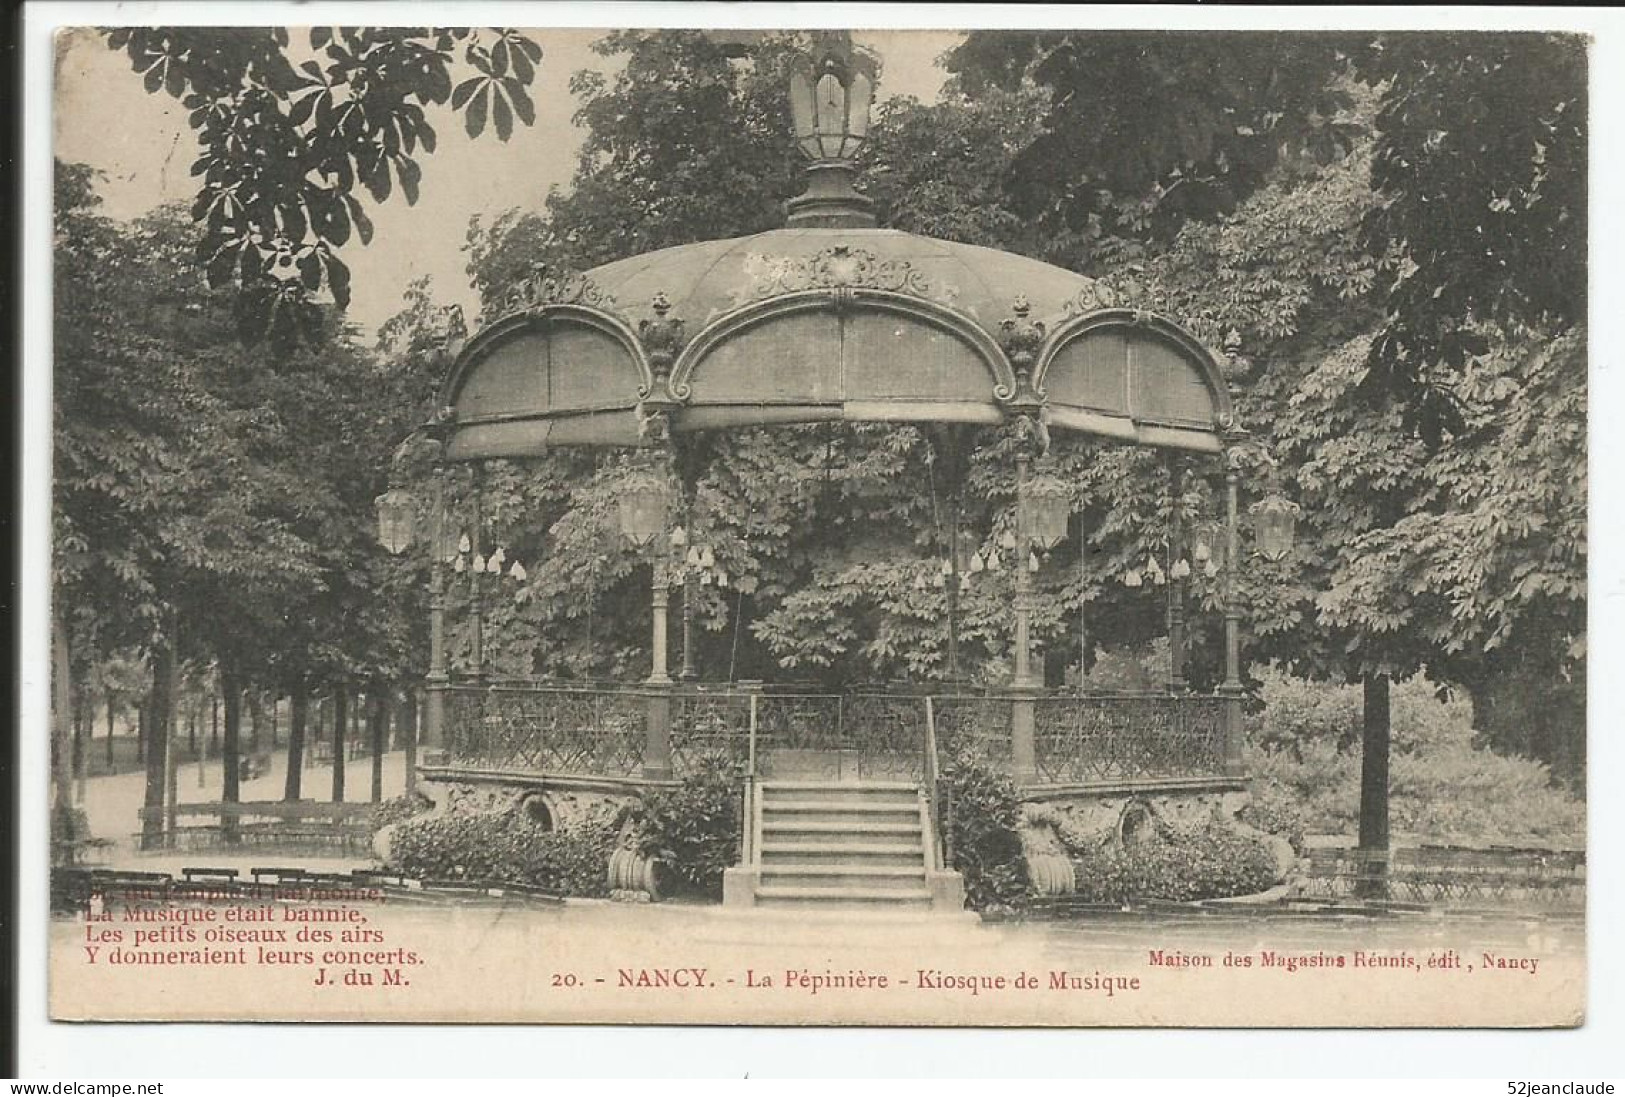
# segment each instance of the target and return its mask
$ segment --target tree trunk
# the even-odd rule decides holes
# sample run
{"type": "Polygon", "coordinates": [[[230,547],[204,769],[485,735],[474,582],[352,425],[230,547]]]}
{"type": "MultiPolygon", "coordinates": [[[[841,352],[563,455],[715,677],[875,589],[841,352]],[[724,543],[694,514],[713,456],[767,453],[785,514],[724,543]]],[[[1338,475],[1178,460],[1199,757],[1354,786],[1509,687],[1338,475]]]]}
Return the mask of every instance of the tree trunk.
{"type": "Polygon", "coordinates": [[[105,752],[107,773],[112,775],[115,765],[115,746],[114,737],[115,729],[116,707],[114,696],[110,689],[106,692],[107,732],[105,752]]]}
{"type": "Polygon", "coordinates": [[[332,736],[333,755],[332,790],[331,800],[336,803],[343,802],[345,798],[345,751],[348,726],[348,696],[346,688],[341,685],[335,689],[333,696],[333,710],[334,716],[332,736]]]}
{"type": "MultiPolygon", "coordinates": [[[[52,783],[52,827],[67,827],[72,808],[71,749],[72,698],[70,648],[67,625],[59,614],[54,616],[52,647],[53,698],[52,747],[50,754],[52,783]]],[[[75,835],[64,833],[56,836],[63,839],[71,839],[75,835]]]]}
{"type": "Polygon", "coordinates": [[[137,726],[136,763],[139,765],[144,763],[146,756],[146,749],[150,708],[150,697],[143,695],[137,705],[137,726]]]}
{"type": "Polygon", "coordinates": [[[211,697],[211,729],[209,749],[215,756],[219,756],[220,748],[219,728],[220,706],[220,697],[214,693],[211,697]]]}
{"type": "Polygon", "coordinates": [[[284,800],[290,802],[298,801],[302,795],[302,770],[309,697],[308,688],[302,683],[295,686],[290,695],[290,722],[284,800]]]}
{"type": "Polygon", "coordinates": [[[85,744],[88,725],[92,719],[89,702],[84,688],[75,687],[73,691],[73,715],[71,765],[75,803],[82,804],[85,798],[86,784],[86,753],[85,744]]]}
{"type": "Polygon", "coordinates": [[[166,844],[172,842],[177,828],[179,737],[179,670],[180,628],[175,614],[171,613],[169,619],[169,645],[166,672],[167,676],[162,720],[165,731],[162,752],[164,767],[165,799],[165,824],[166,844]]]}
{"type": "MultiPolygon", "coordinates": [[[[241,726],[242,720],[241,704],[242,692],[235,673],[221,669],[221,689],[224,709],[221,754],[223,781],[222,802],[234,804],[241,802],[240,771],[241,726]]],[[[228,844],[237,840],[237,821],[235,817],[222,815],[222,835],[228,844]]]]}
{"type": "Polygon", "coordinates": [[[415,791],[416,778],[419,707],[415,688],[410,687],[403,691],[397,721],[398,737],[405,752],[405,774],[406,792],[415,791]]]}
{"type": "Polygon", "coordinates": [[[369,729],[371,740],[371,802],[378,803],[383,800],[383,780],[385,739],[389,722],[389,710],[387,693],[381,689],[369,690],[369,729]]]}
{"type": "Polygon", "coordinates": [[[249,729],[248,744],[251,752],[257,752],[260,744],[261,728],[264,722],[263,703],[260,693],[256,690],[249,690],[246,694],[246,705],[249,717],[249,729]]]}
{"type": "MultiPolygon", "coordinates": [[[[1390,681],[1385,675],[1367,675],[1363,680],[1363,717],[1359,849],[1366,854],[1385,854],[1390,848],[1389,815],[1389,765],[1391,732],[1390,681]]],[[[1371,870],[1361,887],[1362,896],[1376,898],[1386,894],[1386,861],[1379,856],[1366,861],[1371,870]]]]}
{"type": "Polygon", "coordinates": [[[161,848],[164,839],[169,729],[166,723],[171,711],[170,694],[173,683],[172,667],[175,655],[172,636],[163,636],[156,645],[153,655],[153,678],[147,706],[144,766],[145,788],[141,847],[145,849],[161,848]]]}

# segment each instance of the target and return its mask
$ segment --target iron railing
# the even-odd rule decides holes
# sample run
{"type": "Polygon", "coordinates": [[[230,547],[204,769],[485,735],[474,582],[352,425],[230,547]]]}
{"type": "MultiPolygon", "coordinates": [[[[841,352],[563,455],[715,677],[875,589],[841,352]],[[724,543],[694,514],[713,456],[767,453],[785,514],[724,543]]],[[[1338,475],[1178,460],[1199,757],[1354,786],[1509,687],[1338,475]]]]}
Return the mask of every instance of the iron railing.
{"type": "Polygon", "coordinates": [[[634,776],[642,771],[646,741],[646,693],[633,689],[576,688],[555,686],[506,684],[487,686],[452,686],[445,690],[445,744],[454,764],[468,767],[614,776],[634,776]]]}
{"type": "Polygon", "coordinates": [[[1016,705],[1031,705],[1033,772],[1022,779],[1042,784],[1066,784],[1148,778],[1217,776],[1225,772],[1225,697],[1181,693],[1097,694],[862,691],[827,693],[768,687],[583,685],[507,680],[479,685],[460,683],[445,687],[445,745],[453,766],[614,777],[637,776],[667,767],[677,778],[712,764],[755,779],[809,778],[889,780],[931,783],[948,759],[970,757],[1000,769],[1013,770],[1012,732],[1016,705]],[[669,758],[649,758],[651,713],[657,703],[669,717],[669,758]]]}
{"type": "Polygon", "coordinates": [[[1034,762],[1041,783],[1065,784],[1132,779],[1221,775],[1225,764],[1225,699],[1217,696],[1167,693],[1163,694],[1080,694],[1038,697],[1034,702],[1034,762]]]}

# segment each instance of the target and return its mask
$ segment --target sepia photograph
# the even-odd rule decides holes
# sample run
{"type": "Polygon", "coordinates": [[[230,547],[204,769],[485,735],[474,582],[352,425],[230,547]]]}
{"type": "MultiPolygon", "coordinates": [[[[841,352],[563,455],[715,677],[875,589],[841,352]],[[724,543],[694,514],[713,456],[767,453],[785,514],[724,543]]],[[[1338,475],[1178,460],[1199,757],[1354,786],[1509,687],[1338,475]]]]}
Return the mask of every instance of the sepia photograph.
{"type": "Polygon", "coordinates": [[[630,27],[590,27],[87,25],[56,30],[51,78],[49,710],[22,731],[48,745],[49,849],[48,1006],[52,1020],[886,1026],[1574,1028],[1587,1020],[1588,256],[1592,40],[1571,30],[989,29],[630,27]]]}

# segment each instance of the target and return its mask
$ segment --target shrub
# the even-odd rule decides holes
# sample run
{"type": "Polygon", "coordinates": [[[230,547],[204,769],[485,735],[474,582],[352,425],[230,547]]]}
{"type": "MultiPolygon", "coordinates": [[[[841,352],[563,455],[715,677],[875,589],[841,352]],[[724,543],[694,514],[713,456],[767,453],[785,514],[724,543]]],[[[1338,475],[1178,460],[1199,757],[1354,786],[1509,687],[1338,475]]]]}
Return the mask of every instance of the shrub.
{"type": "MultiPolygon", "coordinates": [[[[1458,728],[1456,740],[1435,743],[1413,753],[1394,753],[1390,771],[1390,819],[1393,832],[1427,842],[1469,845],[1507,844],[1512,845],[1544,844],[1579,848],[1585,841],[1585,804],[1566,790],[1553,786],[1545,764],[1473,748],[1471,729],[1458,728]]],[[[1246,762],[1263,812],[1281,803],[1296,805],[1304,831],[1317,834],[1354,835],[1358,829],[1360,773],[1359,749],[1339,750],[1333,742],[1321,740],[1301,744],[1295,749],[1251,749],[1246,762]]],[[[1244,821],[1291,838],[1291,834],[1242,815],[1244,821]]]]}
{"type": "Polygon", "coordinates": [[[405,821],[432,808],[433,804],[427,797],[414,791],[381,802],[372,809],[369,820],[370,829],[374,836],[386,826],[405,821]]]}
{"type": "Polygon", "coordinates": [[[1301,856],[1306,847],[1307,818],[1291,789],[1281,781],[1271,778],[1258,778],[1253,783],[1251,799],[1237,816],[1239,821],[1260,831],[1283,838],[1290,844],[1294,852],[1301,856]]]}
{"type": "MultiPolygon", "coordinates": [[[[1267,750],[1288,750],[1328,744],[1341,751],[1358,750],[1362,730],[1363,696],[1359,685],[1341,685],[1296,678],[1276,668],[1266,667],[1257,670],[1263,707],[1252,740],[1267,750]]],[[[1392,684],[1390,697],[1392,749],[1396,757],[1472,738],[1473,708],[1465,696],[1441,696],[1440,687],[1420,674],[1392,684]]]]}
{"type": "Polygon", "coordinates": [[[428,879],[452,879],[525,885],[562,895],[592,897],[607,894],[607,862],[615,842],[615,833],[607,812],[574,827],[550,832],[519,809],[494,813],[450,815],[404,820],[391,835],[391,866],[408,875],[428,879]]]}
{"type": "Polygon", "coordinates": [[[667,864],[682,888],[717,900],[721,899],[724,870],[737,864],[740,856],[741,824],[741,785],[734,767],[724,759],[703,760],[695,772],[685,777],[678,787],[651,794],[646,800],[642,821],[642,854],[667,864]]]}
{"type": "Polygon", "coordinates": [[[944,792],[951,800],[950,839],[953,865],[964,877],[967,900],[972,908],[980,911],[1022,908],[1030,897],[1031,887],[1018,828],[1023,820],[1018,789],[1011,778],[972,758],[962,756],[954,759],[943,769],[944,792]]]}
{"type": "Polygon", "coordinates": [[[1141,843],[1125,846],[1110,842],[1080,850],[1071,850],[1079,895],[1087,901],[1117,903],[1138,899],[1189,901],[1254,894],[1268,889],[1276,880],[1274,859],[1263,843],[1212,821],[1195,831],[1177,832],[1160,828],[1141,843]]]}

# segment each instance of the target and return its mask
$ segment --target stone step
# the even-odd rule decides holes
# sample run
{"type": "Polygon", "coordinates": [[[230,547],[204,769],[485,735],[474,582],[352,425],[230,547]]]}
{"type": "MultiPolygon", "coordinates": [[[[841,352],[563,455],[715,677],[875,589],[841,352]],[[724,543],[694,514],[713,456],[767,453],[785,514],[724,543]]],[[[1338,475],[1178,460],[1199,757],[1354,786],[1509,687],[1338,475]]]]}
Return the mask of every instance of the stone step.
{"type": "Polygon", "coordinates": [[[784,843],[813,843],[841,839],[867,844],[877,844],[888,841],[914,848],[923,845],[922,828],[918,818],[911,822],[854,821],[849,818],[836,820],[796,818],[777,820],[764,818],[762,824],[762,846],[784,843]]]}
{"type": "Polygon", "coordinates": [[[910,843],[877,843],[809,841],[803,842],[773,842],[764,844],[761,850],[761,861],[764,866],[839,863],[853,864],[919,866],[924,864],[924,845],[917,840],[910,843]]]}
{"type": "Polygon", "coordinates": [[[833,812],[858,815],[919,812],[918,802],[914,799],[896,802],[860,800],[845,801],[824,799],[778,799],[769,797],[762,800],[763,811],[786,812],[833,812]]]}
{"type": "Polygon", "coordinates": [[[905,890],[925,885],[925,871],[923,862],[917,867],[847,865],[832,864],[820,865],[762,865],[762,888],[793,887],[851,889],[875,888],[905,890]]]}
{"type": "Polygon", "coordinates": [[[915,792],[919,786],[914,783],[903,781],[844,781],[788,780],[764,779],[759,782],[759,787],[771,791],[789,789],[802,790],[847,789],[882,792],[891,791],[902,791],[915,792]]]}
{"type": "Polygon", "coordinates": [[[893,804],[898,806],[918,803],[918,792],[914,786],[900,785],[782,783],[778,784],[765,784],[760,787],[763,804],[772,804],[790,801],[812,801],[847,804],[893,804]]]}
{"type": "Polygon", "coordinates": [[[763,886],[756,889],[757,903],[765,905],[825,905],[846,904],[860,906],[903,906],[929,908],[932,894],[923,885],[918,888],[763,886]]]}

